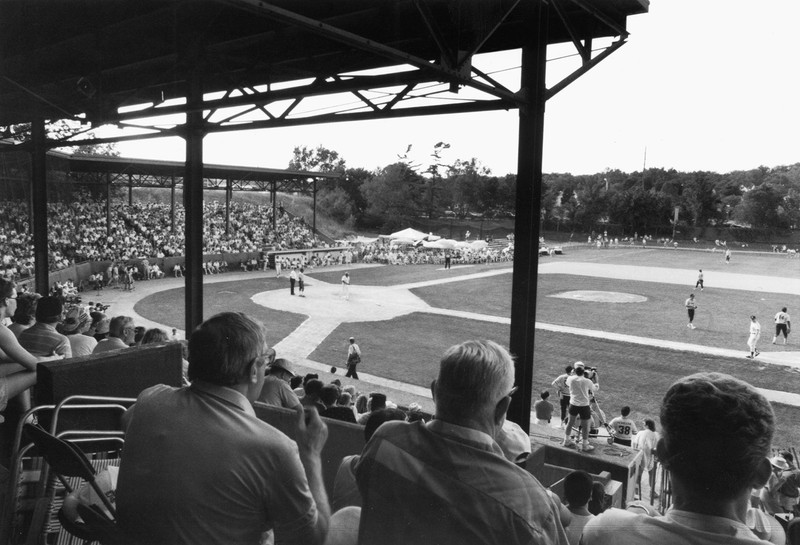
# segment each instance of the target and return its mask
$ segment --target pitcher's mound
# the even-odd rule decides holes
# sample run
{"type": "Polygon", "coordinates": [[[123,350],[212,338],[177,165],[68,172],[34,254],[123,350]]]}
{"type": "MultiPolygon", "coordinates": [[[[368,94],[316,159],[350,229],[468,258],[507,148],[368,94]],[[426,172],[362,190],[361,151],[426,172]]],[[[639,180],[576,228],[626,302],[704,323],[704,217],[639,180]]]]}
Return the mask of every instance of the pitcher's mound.
{"type": "Polygon", "coordinates": [[[648,301],[646,297],[639,295],[626,293],[603,291],[578,290],[574,291],[563,292],[556,294],[550,296],[555,297],[584,301],[610,303],[636,303],[648,301]]]}

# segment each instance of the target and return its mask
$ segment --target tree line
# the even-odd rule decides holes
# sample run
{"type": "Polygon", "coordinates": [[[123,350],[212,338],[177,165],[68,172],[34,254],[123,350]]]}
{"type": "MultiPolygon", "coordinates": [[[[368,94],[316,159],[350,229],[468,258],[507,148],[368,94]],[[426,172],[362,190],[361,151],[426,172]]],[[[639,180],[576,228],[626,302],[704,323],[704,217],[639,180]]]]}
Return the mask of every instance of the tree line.
{"type": "MultiPolygon", "coordinates": [[[[676,230],[730,225],[763,230],[784,230],[800,227],[800,163],[788,166],[764,167],[722,174],[708,171],[680,172],[673,169],[653,168],[631,173],[614,170],[588,175],[553,173],[543,175],[541,221],[544,229],[590,232],[609,224],[618,226],[626,234],[644,233],[659,229],[676,230]]],[[[516,178],[514,174],[495,176],[475,158],[444,164],[441,152],[450,145],[441,142],[434,147],[431,164],[424,169],[410,161],[405,153],[398,156],[398,161],[375,171],[348,168],[337,152],[320,146],[314,149],[303,146],[296,147],[288,169],[342,173],[342,178],[326,184],[318,192],[318,205],[335,219],[352,228],[386,230],[400,226],[407,217],[443,218],[452,217],[464,219],[514,217],[516,178]]]]}

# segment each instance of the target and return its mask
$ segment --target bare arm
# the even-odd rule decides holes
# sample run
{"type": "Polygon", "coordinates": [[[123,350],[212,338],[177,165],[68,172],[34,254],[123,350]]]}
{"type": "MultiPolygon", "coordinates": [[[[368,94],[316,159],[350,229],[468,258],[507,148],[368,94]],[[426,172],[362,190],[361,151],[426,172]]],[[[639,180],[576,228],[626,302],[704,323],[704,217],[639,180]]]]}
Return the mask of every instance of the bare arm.
{"type": "Polygon", "coordinates": [[[39,359],[32,355],[20,345],[15,335],[6,327],[0,327],[0,347],[10,360],[21,365],[30,371],[36,371],[36,366],[39,359]]]}
{"type": "Polygon", "coordinates": [[[321,453],[327,439],[328,431],[326,424],[322,421],[316,409],[312,408],[304,410],[301,405],[297,410],[297,429],[296,440],[302,464],[305,470],[311,494],[315,501],[318,513],[317,521],[313,536],[313,543],[322,544],[327,536],[330,516],[330,507],[322,476],[321,461],[321,453]]]}

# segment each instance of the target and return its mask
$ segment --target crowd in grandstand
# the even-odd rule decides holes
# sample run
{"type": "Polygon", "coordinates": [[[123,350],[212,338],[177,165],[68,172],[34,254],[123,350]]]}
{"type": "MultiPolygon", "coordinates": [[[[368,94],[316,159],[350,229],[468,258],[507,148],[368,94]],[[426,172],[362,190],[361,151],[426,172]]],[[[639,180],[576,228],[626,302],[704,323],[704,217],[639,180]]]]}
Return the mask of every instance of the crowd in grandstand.
{"type": "MultiPolygon", "coordinates": [[[[88,193],[78,192],[69,203],[48,202],[48,234],[49,270],[59,270],[84,261],[126,261],[138,258],[159,258],[183,255],[185,210],[178,204],[175,209],[175,230],[171,227],[170,204],[140,203],[115,206],[110,215],[110,230],[107,230],[105,201],[93,199],[88,193]]],[[[285,212],[279,214],[276,220],[276,229],[272,230],[272,207],[235,202],[230,202],[229,235],[225,230],[226,219],[224,203],[213,201],[204,204],[204,254],[235,253],[260,251],[267,247],[277,250],[306,249],[314,246],[315,236],[302,218],[296,218],[285,212]]],[[[34,261],[32,231],[30,227],[28,203],[21,201],[0,201],[0,252],[4,276],[12,278],[24,278],[32,274],[34,261]]]]}

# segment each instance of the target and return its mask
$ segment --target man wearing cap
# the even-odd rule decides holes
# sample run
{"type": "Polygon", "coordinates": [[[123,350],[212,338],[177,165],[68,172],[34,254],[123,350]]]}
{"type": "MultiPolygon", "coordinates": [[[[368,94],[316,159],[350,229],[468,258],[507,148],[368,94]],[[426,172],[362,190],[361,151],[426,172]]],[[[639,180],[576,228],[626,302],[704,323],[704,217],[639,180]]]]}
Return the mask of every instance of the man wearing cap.
{"type": "Polygon", "coordinates": [[[110,321],[108,337],[99,341],[92,353],[94,354],[129,348],[134,341],[135,337],[135,327],[133,318],[126,316],[116,316],[110,321]]]}
{"type": "Polygon", "coordinates": [[[574,364],[574,375],[569,377],[566,382],[570,393],[570,405],[568,411],[569,417],[565,432],[563,447],[577,447],[576,443],[572,441],[571,436],[572,429],[579,415],[581,419],[579,441],[582,436],[582,450],[586,453],[595,449],[588,441],[591,418],[590,404],[593,393],[599,390],[599,384],[585,377],[585,364],[579,361],[574,364]]]}
{"type": "Polygon", "coordinates": [[[350,337],[349,342],[346,365],[347,367],[347,371],[345,377],[351,377],[357,380],[359,379],[356,369],[357,365],[361,362],[361,351],[359,346],[355,342],[354,337],[350,337]]]}
{"type": "MultiPolygon", "coordinates": [[[[293,364],[290,360],[284,358],[275,359],[268,367],[263,386],[257,400],[258,401],[269,405],[293,409],[298,408],[301,404],[300,400],[289,385],[289,381],[295,376],[293,364]]],[[[274,350],[273,349],[271,354],[274,359],[274,350]]]]}
{"type": "Polygon", "coordinates": [[[67,313],[63,322],[60,324],[59,329],[62,334],[66,335],[71,347],[73,357],[90,355],[97,344],[97,340],[93,337],[84,334],[88,329],[90,325],[89,315],[85,308],[81,306],[77,306],[70,309],[67,313]]]}
{"type": "Polygon", "coordinates": [[[56,330],[57,324],[61,321],[63,312],[63,304],[59,298],[52,296],[42,297],[38,302],[36,312],[36,323],[21,333],[19,337],[19,344],[35,356],[43,356],[58,355],[68,358],[72,357],[72,352],[70,344],[67,338],[56,330]]]}
{"type": "Polygon", "coordinates": [[[697,545],[710,544],[743,545],[768,544],[749,528],[746,521],[752,490],[766,484],[771,474],[770,454],[775,418],[770,402],[752,386],[729,375],[717,373],[699,373],[680,379],[669,388],[662,401],[660,415],[663,434],[657,444],[658,459],[670,473],[673,497],[672,506],[664,515],[650,516],[611,508],[587,523],[580,542],[584,545],[697,545]]]}
{"type": "Polygon", "coordinates": [[[770,516],[784,511],[780,501],[780,488],[784,485],[786,478],[783,473],[790,469],[788,462],[783,457],[778,455],[769,459],[771,470],[768,481],[760,491],[759,495],[763,508],[770,516]]]}
{"type": "Polygon", "coordinates": [[[567,544],[567,538],[560,520],[558,507],[535,477],[506,458],[497,442],[514,390],[514,364],[508,350],[491,341],[468,341],[447,349],[441,361],[438,377],[432,385],[436,418],[428,422],[386,422],[380,426],[365,447],[355,468],[357,484],[363,499],[359,539],[361,545],[403,545],[411,543],[506,544],[518,543],[567,544]]]}

